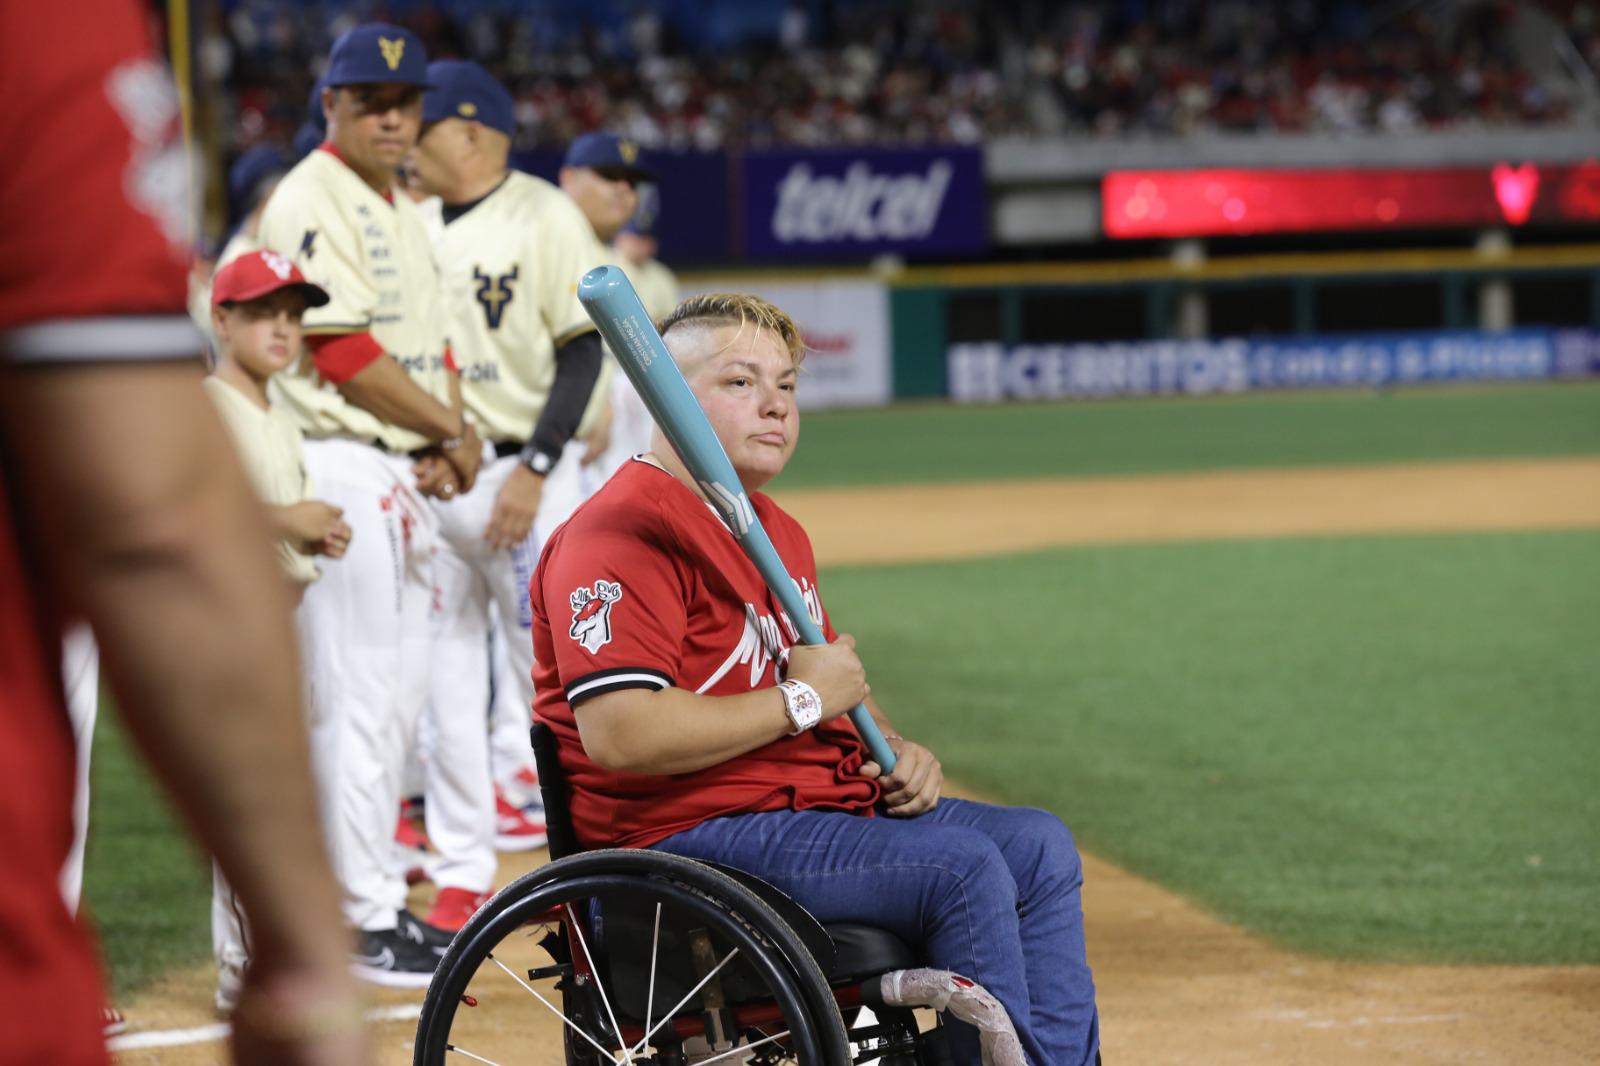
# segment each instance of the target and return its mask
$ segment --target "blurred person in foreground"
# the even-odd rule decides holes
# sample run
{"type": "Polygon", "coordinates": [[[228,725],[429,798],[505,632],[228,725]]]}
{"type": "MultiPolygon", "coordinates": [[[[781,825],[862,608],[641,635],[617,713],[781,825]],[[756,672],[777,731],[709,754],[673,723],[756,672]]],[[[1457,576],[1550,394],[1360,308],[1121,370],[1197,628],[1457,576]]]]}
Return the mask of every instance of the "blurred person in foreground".
{"type": "MultiPolygon", "coordinates": [[[[942,770],[932,751],[900,735],[870,694],[853,639],[835,632],[822,601],[812,546],[802,526],[758,490],[782,472],[796,449],[801,424],[795,395],[805,348],[791,317],[756,296],[708,293],[685,301],[661,325],[662,336],[714,430],[827,645],[801,646],[794,625],[659,428],[650,452],[631,459],[550,539],[533,580],[536,715],[554,731],[570,783],[572,824],[583,846],[651,848],[754,873],[793,898],[823,922],[857,922],[889,930],[920,949],[929,966],[973,979],[1002,1003],[1033,1066],[1087,1066],[1098,1058],[1098,1018],[1081,906],[1082,867],[1071,833],[1052,812],[941,798],[942,770]],[[898,759],[890,773],[873,763],[846,712],[864,701],[898,759]]],[[[980,1063],[978,1033],[964,1022],[950,1025],[952,1058],[965,1066],[980,1063]]]]}
{"type": "Polygon", "coordinates": [[[265,523],[218,419],[200,388],[199,338],[183,313],[190,234],[176,94],[148,44],[144,13],[132,0],[87,0],[83,3],[0,6],[0,77],[9,103],[0,126],[12,142],[33,145],[0,173],[0,627],[0,919],[0,1026],[8,1062],[104,1066],[99,975],[91,938],[66,907],[57,882],[70,838],[74,752],[61,692],[59,649],[64,622],[83,617],[100,641],[103,667],[131,734],[196,835],[226,870],[254,929],[256,953],[232,1028],[233,1056],[240,1063],[332,1065],[367,1061],[360,1010],[346,967],[346,943],[314,803],[287,589],[274,568],[265,523]]]}

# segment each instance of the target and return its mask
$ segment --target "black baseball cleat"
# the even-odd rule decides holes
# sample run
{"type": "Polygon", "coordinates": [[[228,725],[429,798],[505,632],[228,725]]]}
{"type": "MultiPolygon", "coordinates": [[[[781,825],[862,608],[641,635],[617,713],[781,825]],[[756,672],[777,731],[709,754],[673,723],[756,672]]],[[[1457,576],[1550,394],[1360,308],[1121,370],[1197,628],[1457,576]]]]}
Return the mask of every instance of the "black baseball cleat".
{"type": "Polygon", "coordinates": [[[397,912],[397,928],[404,936],[424,946],[432,951],[436,959],[444,954],[453,940],[454,934],[421,919],[407,909],[403,909],[397,912]]]}
{"type": "Polygon", "coordinates": [[[440,958],[430,947],[402,928],[385,930],[360,931],[358,949],[351,957],[351,972],[360,979],[386,987],[419,989],[428,987],[440,958]]]}

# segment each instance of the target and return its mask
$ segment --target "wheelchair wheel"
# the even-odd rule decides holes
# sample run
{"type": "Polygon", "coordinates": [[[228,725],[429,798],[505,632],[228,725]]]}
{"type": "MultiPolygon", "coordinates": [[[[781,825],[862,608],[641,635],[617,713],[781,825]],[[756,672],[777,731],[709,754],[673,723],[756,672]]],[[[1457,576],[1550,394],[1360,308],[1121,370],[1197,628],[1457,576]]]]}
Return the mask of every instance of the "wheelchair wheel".
{"type": "Polygon", "coordinates": [[[648,850],[586,852],[546,865],[504,888],[458,933],[430,985],[418,1023],[414,1066],[478,1062],[496,1065],[648,1063],[658,1066],[708,1066],[712,1062],[844,1066],[852,1057],[835,999],[814,960],[793,931],[759,898],[725,874],[694,861],[648,850]]]}

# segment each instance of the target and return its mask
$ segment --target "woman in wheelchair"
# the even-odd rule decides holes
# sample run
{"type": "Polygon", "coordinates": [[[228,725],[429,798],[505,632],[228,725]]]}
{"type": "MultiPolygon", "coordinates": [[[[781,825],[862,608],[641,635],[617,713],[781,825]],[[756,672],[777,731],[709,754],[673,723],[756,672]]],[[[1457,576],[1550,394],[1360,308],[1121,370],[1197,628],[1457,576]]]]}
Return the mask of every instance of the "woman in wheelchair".
{"type": "MultiPolygon", "coordinates": [[[[660,325],[664,340],[698,398],[828,645],[806,646],[658,429],[652,451],[629,462],[549,540],[532,580],[537,717],[555,736],[572,824],[582,848],[647,849],[753,874],[799,904],[826,927],[848,922],[892,933],[915,951],[918,964],[970,977],[1000,1001],[1033,1066],[1081,1066],[1098,1058],[1098,1022],[1092,978],[1085,957],[1079,856],[1067,827],[1049,812],[941,798],[941,764],[928,749],[901,736],[873,700],[852,638],[835,633],[819,593],[813,551],[802,527],[757,490],[781,472],[796,448],[800,426],[796,391],[805,346],[790,316],[754,296],[707,295],[685,301],[660,325]],[[864,699],[898,758],[890,775],[871,762],[846,712],[864,699]]],[[[590,1020],[617,1040],[579,1038],[568,1022],[568,1043],[610,1051],[630,1043],[614,993],[590,1020]]],[[[980,1062],[979,1033],[960,1022],[942,1026],[949,1056],[920,1054],[920,1061],[980,1062]]],[[[805,1061],[807,1056],[761,1057],[786,1042],[770,1035],[749,1040],[746,1061],[805,1061]]],[[[608,912],[636,945],[652,938],[648,911],[631,927],[617,905],[608,912]]],[[[695,1004],[706,1019],[728,994],[706,987],[695,1004]]],[[[598,953],[587,943],[571,950],[581,972],[598,953]]],[[[726,1045],[709,1020],[699,1030],[710,1049],[726,1045]]],[[[822,1038],[816,1061],[849,1061],[822,1038]]],[[[631,1061],[675,1061],[676,1051],[645,1060],[637,1043],[631,1061]]],[[[821,966],[841,1005],[840,975],[821,966]]],[[[642,961],[631,982],[645,986],[642,961]]]]}

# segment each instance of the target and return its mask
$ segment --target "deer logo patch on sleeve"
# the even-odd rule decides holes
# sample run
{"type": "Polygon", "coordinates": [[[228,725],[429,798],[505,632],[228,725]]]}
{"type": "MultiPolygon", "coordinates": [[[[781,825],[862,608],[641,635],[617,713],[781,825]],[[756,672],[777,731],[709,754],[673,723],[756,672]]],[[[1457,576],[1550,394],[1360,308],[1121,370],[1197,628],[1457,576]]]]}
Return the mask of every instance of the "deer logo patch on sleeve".
{"type": "Polygon", "coordinates": [[[612,606],[623,597],[621,583],[598,580],[590,587],[580,587],[571,593],[569,600],[573,615],[568,635],[592,654],[597,654],[600,648],[611,641],[612,634],[610,618],[612,606]]]}

